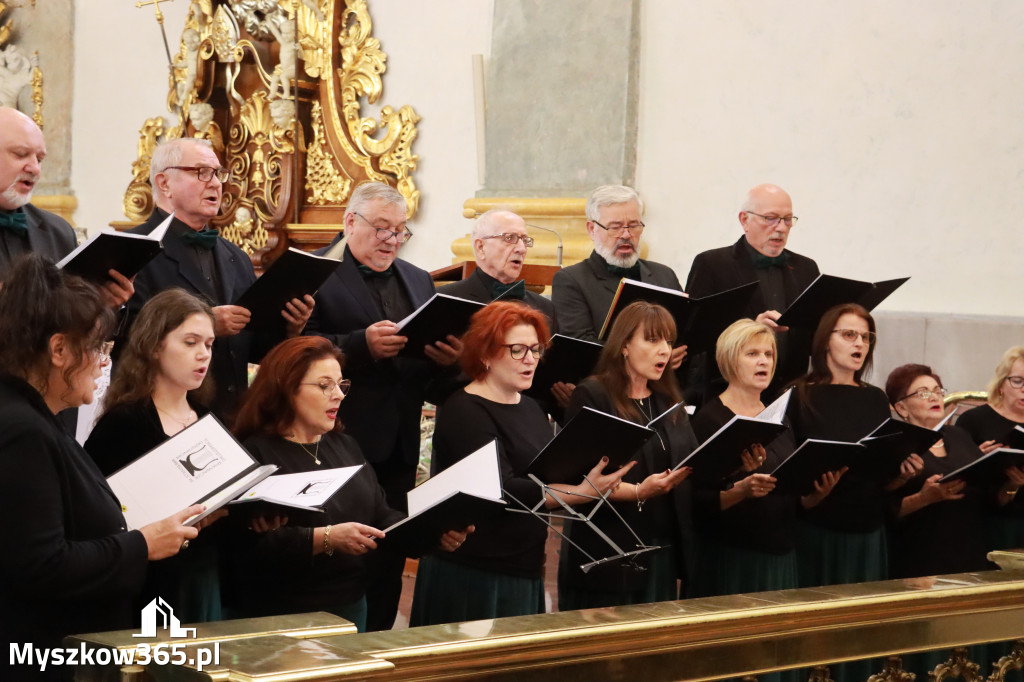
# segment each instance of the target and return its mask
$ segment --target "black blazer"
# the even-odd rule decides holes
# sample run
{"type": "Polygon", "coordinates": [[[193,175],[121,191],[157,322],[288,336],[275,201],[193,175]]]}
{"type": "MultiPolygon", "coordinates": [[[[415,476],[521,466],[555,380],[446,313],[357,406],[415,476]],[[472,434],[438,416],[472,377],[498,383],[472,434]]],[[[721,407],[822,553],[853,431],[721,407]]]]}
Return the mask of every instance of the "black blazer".
{"type": "MultiPolygon", "coordinates": [[[[213,250],[220,286],[218,291],[205,279],[188,251],[189,247],[172,235],[163,240],[163,250],[140,271],[134,282],[135,293],[128,303],[129,320],[121,334],[126,338],[131,322],[145,303],[157,293],[175,287],[179,287],[205,300],[212,306],[231,304],[257,279],[250,258],[237,246],[225,239],[219,238],[213,250]]],[[[217,391],[210,409],[224,421],[232,416],[247,386],[247,366],[249,362],[259,362],[264,352],[281,339],[244,330],[237,335],[218,338],[214,344],[210,371],[217,391]]],[[[147,221],[129,231],[136,234],[147,234],[167,217],[167,213],[156,208],[147,221]]]]}
{"type": "MultiPolygon", "coordinates": [[[[338,416],[348,433],[355,438],[369,463],[378,463],[397,457],[406,464],[415,465],[419,458],[420,432],[420,416],[428,384],[436,375],[434,363],[425,360],[400,357],[375,361],[370,354],[364,333],[367,327],[385,318],[356,267],[356,260],[348,255],[315,295],[316,305],[304,333],[325,337],[342,349],[347,357],[343,374],[352,381],[351,391],[341,403],[338,416]]],[[[426,302],[435,292],[433,280],[427,272],[401,259],[395,259],[394,267],[414,310],[426,302]]],[[[340,240],[341,234],[330,245],[315,252],[321,255],[340,240]]]]}
{"type": "Polygon", "coordinates": [[[28,251],[24,249],[22,239],[13,235],[6,235],[2,237],[8,246],[7,250],[0,249],[0,278],[4,277],[19,255],[29,252],[39,253],[46,256],[55,262],[59,261],[76,248],[77,242],[74,232],[69,223],[59,216],[28,204],[23,207],[28,229],[28,251]]]}
{"type": "MultiPolygon", "coordinates": [[[[494,298],[479,266],[470,276],[462,280],[448,284],[438,288],[437,292],[486,304],[490,303],[494,298]]],[[[527,289],[523,303],[543,313],[548,319],[550,329],[552,334],[556,333],[555,324],[555,312],[553,303],[549,299],[527,289]]],[[[515,301],[517,299],[502,299],[515,301]]]]}
{"type": "MultiPolygon", "coordinates": [[[[9,642],[34,642],[38,646],[53,647],[70,634],[128,628],[133,620],[132,596],[141,590],[147,567],[148,545],[140,531],[127,531],[119,503],[96,466],[73,438],[65,434],[37,391],[21,379],[8,375],[0,376],[0,494],[7,508],[0,518],[0,532],[4,545],[0,560],[0,634],[9,642]]],[[[8,667],[5,659],[0,677],[38,679],[39,673],[24,666],[8,667]]]]}
{"type": "MultiPolygon", "coordinates": [[[[742,236],[733,245],[703,252],[695,257],[687,278],[686,291],[692,296],[700,298],[756,281],[758,276],[745,245],[746,236],[742,236]]],[[[765,397],[773,397],[779,388],[806,373],[810,354],[811,331],[793,330],[786,333],[784,354],[780,356],[772,384],[765,397]]],[[[783,272],[785,305],[789,306],[796,298],[820,274],[816,261],[785,249],[790,259],[783,272]]],[[[708,400],[724,390],[725,386],[714,360],[713,353],[709,353],[703,361],[704,378],[699,380],[708,389],[701,402],[708,400]]],[[[753,319],[768,309],[762,293],[759,288],[751,298],[745,316],[753,319]]],[[[690,374],[692,384],[696,375],[690,374]]]]}
{"type": "MultiPolygon", "coordinates": [[[[554,275],[552,285],[552,300],[560,333],[573,337],[596,342],[621,278],[608,272],[604,259],[595,250],[587,260],[565,268],[554,275]]],[[[670,267],[647,260],[639,260],[642,282],[682,291],[678,278],[670,267]]]]}

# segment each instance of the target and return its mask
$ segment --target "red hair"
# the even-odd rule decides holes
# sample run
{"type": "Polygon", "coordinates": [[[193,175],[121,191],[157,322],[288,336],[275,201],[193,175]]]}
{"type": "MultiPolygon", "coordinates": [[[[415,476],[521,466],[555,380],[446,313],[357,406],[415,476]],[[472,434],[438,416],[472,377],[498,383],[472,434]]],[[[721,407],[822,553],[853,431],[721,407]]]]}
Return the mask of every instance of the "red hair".
{"type": "MultiPolygon", "coordinates": [[[[344,356],[342,351],[325,338],[314,336],[303,336],[288,339],[274,347],[262,360],[255,379],[246,394],[234,424],[234,433],[240,441],[255,433],[267,436],[283,436],[293,423],[296,417],[293,400],[299,389],[302,380],[313,363],[326,358],[334,358],[344,368],[344,356]]],[[[343,428],[340,420],[336,420],[334,430],[339,431],[343,428]]]]}
{"type": "Polygon", "coordinates": [[[502,351],[506,335],[512,328],[521,325],[532,326],[536,332],[540,344],[547,346],[550,339],[549,327],[545,315],[522,303],[501,301],[489,304],[473,315],[469,328],[462,338],[464,348],[461,358],[461,365],[464,372],[471,380],[476,380],[485,373],[487,361],[502,351]]]}

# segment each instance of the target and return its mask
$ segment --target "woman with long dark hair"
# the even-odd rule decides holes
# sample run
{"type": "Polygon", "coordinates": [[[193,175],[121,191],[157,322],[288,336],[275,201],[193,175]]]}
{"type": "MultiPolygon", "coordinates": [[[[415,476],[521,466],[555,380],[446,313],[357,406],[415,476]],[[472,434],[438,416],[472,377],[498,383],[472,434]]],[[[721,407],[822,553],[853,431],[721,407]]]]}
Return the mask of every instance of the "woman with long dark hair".
{"type": "MultiPolygon", "coordinates": [[[[204,391],[211,395],[208,374],[214,340],[214,319],[212,311],[206,303],[182,290],[176,288],[159,293],[143,307],[131,329],[127,342],[116,363],[111,383],[104,397],[104,410],[84,446],[104,475],[109,476],[207,414],[200,397],[204,391]]],[[[207,622],[221,619],[217,544],[221,528],[206,533],[190,545],[188,552],[150,567],[140,601],[141,607],[158,595],[169,602],[182,622],[207,622]]],[[[219,511],[200,522],[205,527],[227,512],[219,511]]]]}
{"type": "MultiPolygon", "coordinates": [[[[181,523],[204,508],[197,504],[168,518],[128,532],[118,501],[90,457],[61,427],[55,416],[59,411],[91,402],[102,365],[109,360],[109,347],[104,341],[113,329],[113,317],[98,289],[81,279],[64,273],[38,254],[28,254],[8,274],[0,293],[0,495],[9,506],[0,519],[4,548],[0,555],[0,632],[8,642],[31,643],[38,648],[56,648],[68,634],[127,628],[133,623],[133,598],[141,588],[149,561],[176,555],[185,540],[196,537],[198,531],[181,523]]],[[[54,667],[42,674],[35,665],[11,665],[4,679],[71,678],[73,667],[54,667]]]]}
{"type": "MultiPolygon", "coordinates": [[[[697,444],[685,409],[681,407],[654,426],[656,433],[635,456],[636,464],[610,496],[616,509],[600,508],[591,520],[625,552],[638,548],[635,533],[645,545],[660,548],[629,560],[612,562],[583,571],[580,566],[589,562],[587,556],[604,557],[610,552],[607,542],[586,525],[569,521],[565,526],[559,565],[559,610],[567,610],[679,599],[678,580],[682,580],[684,595],[692,578],[693,550],[690,483],[686,481],[690,468],[673,469],[697,444]]],[[[675,321],[664,307],[644,302],[635,302],[622,309],[611,328],[594,373],[575,388],[566,415],[569,420],[585,406],[645,425],[683,399],[670,363],[676,339],[675,321]]]]}

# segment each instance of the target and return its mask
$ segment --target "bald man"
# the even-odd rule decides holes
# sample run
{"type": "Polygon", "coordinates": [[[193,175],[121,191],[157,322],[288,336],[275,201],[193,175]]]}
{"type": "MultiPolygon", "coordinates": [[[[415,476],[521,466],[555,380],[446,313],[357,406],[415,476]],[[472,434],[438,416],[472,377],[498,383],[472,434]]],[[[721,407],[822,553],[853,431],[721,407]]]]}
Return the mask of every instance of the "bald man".
{"type": "MultiPolygon", "coordinates": [[[[772,184],[761,184],[749,191],[737,216],[744,233],[733,245],[703,252],[695,257],[688,276],[685,290],[692,296],[699,298],[755,281],[760,281],[761,288],[751,299],[746,315],[775,328],[779,345],[779,355],[775,376],[765,396],[772,397],[778,389],[806,372],[810,353],[810,334],[789,330],[776,324],[781,314],[819,274],[818,265],[811,259],[786,249],[790,232],[798,219],[793,215],[792,200],[785,190],[772,184]]],[[[703,361],[706,376],[696,381],[703,387],[701,403],[715,397],[726,387],[714,363],[713,353],[703,361]]]]}
{"type": "Polygon", "coordinates": [[[472,237],[473,252],[477,267],[470,276],[463,280],[439,288],[438,292],[487,304],[500,296],[505,300],[518,300],[545,314],[550,324],[554,319],[554,307],[550,300],[525,288],[521,275],[528,249],[533,246],[533,239],[529,236],[524,219],[510,210],[497,208],[489,210],[480,216],[473,228],[472,237]]]}
{"type": "MultiPolygon", "coordinates": [[[[42,131],[30,117],[13,108],[0,107],[0,281],[18,257],[29,252],[41,253],[56,262],[62,259],[76,247],[75,234],[69,223],[59,216],[35,207],[30,203],[34,189],[40,178],[41,164],[46,155],[46,146],[42,131]]],[[[132,294],[132,283],[114,271],[110,271],[110,279],[103,288],[104,294],[112,306],[122,305],[132,294]]]]}

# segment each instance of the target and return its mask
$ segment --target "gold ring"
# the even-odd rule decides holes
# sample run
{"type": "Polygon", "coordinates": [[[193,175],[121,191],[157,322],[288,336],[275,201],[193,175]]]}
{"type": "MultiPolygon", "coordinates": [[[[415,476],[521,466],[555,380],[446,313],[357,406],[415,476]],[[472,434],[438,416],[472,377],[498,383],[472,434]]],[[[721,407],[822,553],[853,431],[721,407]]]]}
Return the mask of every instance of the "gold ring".
{"type": "Polygon", "coordinates": [[[180,548],[182,550],[186,550],[189,546],[189,540],[187,539],[185,540],[184,540],[180,548]]]}

